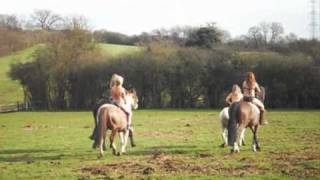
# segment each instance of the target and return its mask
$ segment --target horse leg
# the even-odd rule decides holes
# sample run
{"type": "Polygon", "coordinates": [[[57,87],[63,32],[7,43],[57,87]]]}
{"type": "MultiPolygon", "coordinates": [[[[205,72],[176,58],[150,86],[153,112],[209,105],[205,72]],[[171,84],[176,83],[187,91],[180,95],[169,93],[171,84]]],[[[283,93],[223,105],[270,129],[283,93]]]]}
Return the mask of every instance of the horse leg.
{"type": "Polygon", "coordinates": [[[104,155],[104,151],[103,146],[105,139],[105,135],[101,137],[100,140],[99,144],[100,156],[98,157],[102,158],[104,155]]]}
{"type": "Polygon", "coordinates": [[[112,148],[112,152],[114,156],[115,155],[117,154],[116,151],[116,147],[114,142],[115,136],[117,131],[113,129],[111,133],[109,139],[110,137],[110,148],[112,148]]]}
{"type": "Polygon", "coordinates": [[[234,142],[234,146],[233,150],[234,152],[238,152],[239,154],[240,150],[240,146],[239,148],[241,141],[241,135],[245,128],[244,127],[240,125],[237,130],[236,141],[234,142]]]}
{"type": "Polygon", "coordinates": [[[258,140],[257,136],[258,132],[259,125],[256,125],[254,128],[254,139],[257,152],[258,151],[260,151],[261,150],[258,140]]]}
{"type": "Polygon", "coordinates": [[[240,146],[245,146],[244,136],[245,132],[245,129],[243,129],[243,131],[241,133],[240,140],[241,138],[240,142],[240,146]]]}
{"type": "Polygon", "coordinates": [[[131,146],[134,147],[137,145],[134,143],[133,132],[133,127],[132,126],[129,128],[128,135],[130,138],[131,146]]]}
{"type": "Polygon", "coordinates": [[[125,132],[121,132],[120,134],[121,144],[121,148],[120,155],[124,153],[126,153],[126,146],[128,139],[129,132],[127,129],[125,132]]]}
{"type": "Polygon", "coordinates": [[[256,125],[257,126],[250,127],[252,131],[253,135],[252,148],[252,150],[253,152],[260,151],[260,147],[257,139],[258,126],[256,125]]]}
{"type": "Polygon", "coordinates": [[[106,134],[104,134],[103,143],[103,150],[104,150],[108,149],[106,147],[105,141],[106,137],[106,134]]]}
{"type": "Polygon", "coordinates": [[[224,142],[225,143],[221,144],[221,147],[227,147],[228,145],[228,132],[227,128],[223,128],[222,133],[222,138],[224,142]]]}

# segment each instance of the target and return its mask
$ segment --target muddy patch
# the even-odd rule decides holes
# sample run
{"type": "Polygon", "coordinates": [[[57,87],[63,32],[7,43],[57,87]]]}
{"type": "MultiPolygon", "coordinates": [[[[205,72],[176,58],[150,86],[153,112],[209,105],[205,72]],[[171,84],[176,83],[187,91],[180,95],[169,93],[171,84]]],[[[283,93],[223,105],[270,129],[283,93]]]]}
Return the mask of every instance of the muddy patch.
{"type": "Polygon", "coordinates": [[[304,165],[311,162],[319,162],[320,160],[320,154],[316,148],[312,147],[310,147],[310,148],[299,151],[295,151],[283,152],[272,153],[271,158],[272,159],[273,159],[272,165],[275,170],[280,171],[280,173],[285,174],[291,176],[302,178],[318,176],[320,175],[320,168],[318,167],[309,167],[304,165]]]}
{"type": "MultiPolygon", "coordinates": [[[[81,169],[82,172],[86,173],[90,173],[94,175],[100,175],[115,174],[124,176],[128,175],[132,176],[138,176],[149,175],[155,173],[165,175],[233,175],[242,176],[248,174],[264,174],[269,170],[267,169],[260,168],[254,164],[246,164],[241,167],[225,167],[222,162],[217,162],[205,164],[206,163],[191,163],[196,159],[187,159],[180,155],[172,155],[166,154],[160,151],[153,151],[144,161],[134,162],[129,162],[129,161],[104,165],[87,167],[81,169]]],[[[202,158],[211,157],[211,155],[207,154],[201,154],[202,158]]]]}

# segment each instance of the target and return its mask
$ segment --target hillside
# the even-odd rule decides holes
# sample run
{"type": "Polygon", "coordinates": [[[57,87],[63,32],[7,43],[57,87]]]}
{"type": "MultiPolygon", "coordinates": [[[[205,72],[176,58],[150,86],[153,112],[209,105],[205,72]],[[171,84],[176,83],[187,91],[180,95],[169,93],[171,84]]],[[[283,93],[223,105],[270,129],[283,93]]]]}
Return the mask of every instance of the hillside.
{"type": "Polygon", "coordinates": [[[6,104],[15,103],[19,101],[21,102],[23,99],[23,91],[18,81],[14,81],[10,79],[8,73],[10,70],[10,65],[15,63],[31,61],[32,59],[32,54],[38,46],[35,46],[18,52],[8,56],[0,57],[0,85],[1,83],[0,90],[0,104],[6,104]]]}
{"type": "MultiPolygon", "coordinates": [[[[18,81],[14,81],[9,78],[8,73],[10,70],[10,65],[15,63],[31,61],[32,59],[32,54],[36,49],[39,46],[36,46],[20,51],[8,56],[0,57],[0,105],[16,103],[17,102],[22,102],[23,100],[23,91],[18,81]]],[[[118,45],[112,44],[99,44],[99,45],[106,55],[110,55],[111,57],[115,57],[124,54],[125,54],[137,52],[142,48],[135,46],[118,45]]]]}

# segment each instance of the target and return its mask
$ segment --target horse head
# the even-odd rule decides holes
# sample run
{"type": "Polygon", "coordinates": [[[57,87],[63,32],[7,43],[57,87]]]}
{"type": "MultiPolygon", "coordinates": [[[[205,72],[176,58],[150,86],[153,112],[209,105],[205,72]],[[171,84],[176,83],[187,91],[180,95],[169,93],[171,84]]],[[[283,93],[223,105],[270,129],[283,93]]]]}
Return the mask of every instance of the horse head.
{"type": "Polygon", "coordinates": [[[126,103],[128,103],[131,107],[133,109],[137,109],[138,107],[138,97],[136,92],[133,88],[132,90],[126,91],[126,103]]]}

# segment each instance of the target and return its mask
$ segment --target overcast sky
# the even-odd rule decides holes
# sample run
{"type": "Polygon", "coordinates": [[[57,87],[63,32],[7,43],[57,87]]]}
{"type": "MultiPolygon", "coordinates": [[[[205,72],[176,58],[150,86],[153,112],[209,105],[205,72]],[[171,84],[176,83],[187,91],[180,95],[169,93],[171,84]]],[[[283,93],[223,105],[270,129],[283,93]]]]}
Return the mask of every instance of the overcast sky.
{"type": "Polygon", "coordinates": [[[56,13],[63,15],[84,15],[89,19],[91,26],[95,29],[105,29],[120,32],[131,35],[143,32],[149,32],[154,29],[161,28],[169,28],[178,25],[201,25],[210,22],[216,22],[218,26],[230,32],[233,37],[246,34],[249,27],[256,25],[263,21],[270,22],[278,22],[282,23],[287,33],[293,32],[300,37],[310,37],[309,19],[311,10],[310,5],[310,0],[0,0],[0,14],[8,14],[29,15],[36,9],[49,9],[56,13]]]}

